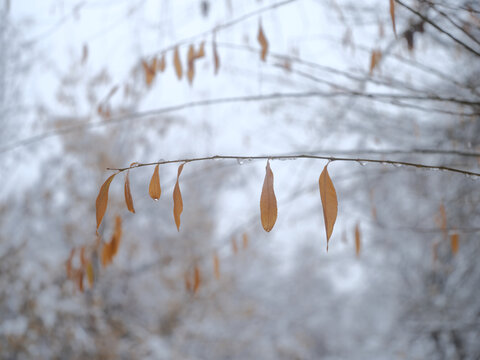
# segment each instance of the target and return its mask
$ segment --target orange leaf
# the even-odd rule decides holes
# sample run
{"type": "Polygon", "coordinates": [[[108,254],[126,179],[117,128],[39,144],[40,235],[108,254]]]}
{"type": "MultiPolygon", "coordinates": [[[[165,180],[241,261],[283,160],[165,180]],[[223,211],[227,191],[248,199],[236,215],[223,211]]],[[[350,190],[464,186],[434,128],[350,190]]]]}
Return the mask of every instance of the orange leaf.
{"type": "Polygon", "coordinates": [[[149,194],[151,198],[157,201],[160,198],[161,194],[161,190],[159,174],[159,165],[158,163],[155,167],[149,186],[149,194]]]}
{"type": "Polygon", "coordinates": [[[356,256],[358,257],[360,254],[361,244],[360,231],[358,223],[357,224],[355,228],[355,242],[356,256]]]}
{"type": "Polygon", "coordinates": [[[183,74],[183,70],[180,58],[178,47],[176,47],[174,51],[174,65],[176,74],[178,79],[181,80],[183,74]]]}
{"type": "Polygon", "coordinates": [[[125,200],[127,208],[130,212],[135,213],[134,204],[133,206],[133,201],[130,189],[129,174],[129,170],[128,170],[125,177],[124,190],[125,200]]]}
{"type": "Polygon", "coordinates": [[[277,203],[274,191],[274,178],[273,173],[270,167],[269,161],[267,159],[266,173],[262,190],[260,202],[261,219],[262,225],[266,232],[270,232],[275,224],[277,217],[277,203]]]}
{"type": "Polygon", "coordinates": [[[111,243],[105,243],[102,249],[101,260],[103,267],[105,267],[110,263],[112,258],[111,253],[112,253],[111,250],[112,248],[111,243]]]}
{"type": "Polygon", "coordinates": [[[248,236],[245,232],[242,237],[243,243],[243,249],[247,249],[248,247],[249,239],[248,241],[248,236]]]}
{"type": "Polygon", "coordinates": [[[457,233],[450,235],[451,248],[453,255],[456,255],[459,249],[459,236],[457,233]]]}
{"type": "Polygon", "coordinates": [[[201,282],[201,277],[199,268],[196,266],[195,265],[194,274],[194,280],[193,289],[193,293],[196,294],[200,286],[201,282]]]}
{"type": "Polygon", "coordinates": [[[173,196],[173,200],[174,204],[173,213],[178,232],[179,231],[180,225],[180,218],[181,214],[183,211],[183,202],[181,193],[179,185],[179,178],[181,173],[183,169],[184,164],[181,164],[178,169],[177,178],[177,180],[174,189],[173,196]]]}
{"type": "Polygon", "coordinates": [[[219,259],[217,254],[215,253],[213,258],[214,266],[214,273],[217,280],[221,279],[220,278],[220,264],[219,259]]]}
{"type": "Polygon", "coordinates": [[[397,36],[396,30],[395,17],[395,2],[394,0],[390,0],[390,13],[393,29],[395,36],[397,36]]]}
{"type": "Polygon", "coordinates": [[[122,221],[121,217],[117,215],[115,219],[115,226],[114,233],[110,242],[111,250],[110,248],[111,252],[110,257],[112,258],[117,254],[119,247],[122,235],[122,221]]]}
{"type": "Polygon", "coordinates": [[[377,50],[373,50],[371,55],[370,70],[370,75],[372,75],[374,70],[380,62],[382,55],[381,51],[377,50]]]}
{"type": "Polygon", "coordinates": [[[261,47],[261,60],[265,62],[268,51],[268,46],[269,48],[268,42],[264,34],[263,29],[261,24],[260,22],[258,32],[257,39],[261,47]]]}
{"type": "Polygon", "coordinates": [[[96,210],[97,230],[98,230],[103,218],[107,208],[109,187],[112,181],[116,174],[113,174],[107,179],[101,187],[98,195],[96,199],[96,210]]]}
{"type": "Polygon", "coordinates": [[[328,243],[332,233],[336,219],[338,210],[338,202],[335,188],[331,179],[328,173],[328,163],[324,168],[319,178],[319,186],[324,218],[324,221],[327,239],[327,252],[328,250],[328,243]]]}

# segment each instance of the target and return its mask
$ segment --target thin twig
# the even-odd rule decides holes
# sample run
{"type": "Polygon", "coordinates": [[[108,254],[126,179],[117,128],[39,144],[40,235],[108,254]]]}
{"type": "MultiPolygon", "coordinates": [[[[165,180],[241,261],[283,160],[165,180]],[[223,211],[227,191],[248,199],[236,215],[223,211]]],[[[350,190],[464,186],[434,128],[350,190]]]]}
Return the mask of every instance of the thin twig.
{"type": "Polygon", "coordinates": [[[331,162],[337,161],[356,162],[360,164],[370,163],[385,164],[396,166],[403,166],[431,170],[440,170],[458,173],[469,176],[480,177],[480,173],[444,166],[429,165],[402,161],[373,159],[365,158],[334,157],[332,156],[323,156],[307,154],[293,154],[291,155],[273,155],[251,156],[214,155],[206,157],[190,158],[171,160],[164,160],[156,162],[146,163],[138,163],[132,166],[123,168],[107,168],[107,170],[122,172],[127,170],[142,167],[178,163],[187,163],[214,160],[236,160],[240,162],[242,161],[263,160],[291,160],[304,159],[327,160],[331,162]]]}

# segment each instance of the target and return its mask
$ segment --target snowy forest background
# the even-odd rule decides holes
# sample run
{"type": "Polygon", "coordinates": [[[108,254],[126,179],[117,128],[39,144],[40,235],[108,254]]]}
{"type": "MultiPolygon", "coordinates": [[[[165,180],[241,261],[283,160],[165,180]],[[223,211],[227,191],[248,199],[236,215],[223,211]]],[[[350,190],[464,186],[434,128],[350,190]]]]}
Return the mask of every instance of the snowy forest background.
{"type": "Polygon", "coordinates": [[[480,172],[480,4],[469,0],[395,0],[395,36],[388,0],[353,1],[349,0],[130,0],[0,0],[0,358],[10,359],[480,359],[480,178],[446,171],[359,162],[333,161],[328,168],[338,195],[338,218],[327,250],[317,178],[327,162],[309,159],[272,160],[279,217],[272,232],[266,233],[260,224],[259,203],[266,161],[216,160],[186,164],[181,176],[184,209],[180,231],[176,229],[172,213],[172,193],[177,176],[177,164],[159,166],[163,196],[155,203],[147,191],[153,167],[134,168],[129,175],[136,214],[129,213],[124,203],[123,174],[111,183],[108,209],[99,232],[104,242],[114,234],[116,215],[122,218],[122,239],[111,265],[102,266],[95,229],[95,199],[111,168],[126,167],[133,162],[149,162],[217,155],[239,156],[301,154],[404,161],[480,172]],[[66,270],[73,249],[72,267],[81,266],[81,248],[92,265],[93,286],[84,278],[82,291],[66,270]],[[204,41],[205,56],[196,59],[192,82],[187,81],[187,53],[191,43],[198,49],[204,41]],[[145,65],[164,56],[166,65],[149,80],[145,65]],[[194,268],[201,274],[201,282],[194,294],[185,287],[194,268]],[[257,36],[260,24],[270,47],[263,62],[257,36]],[[178,49],[185,73],[179,81],[173,66],[174,49],[178,49]]]}

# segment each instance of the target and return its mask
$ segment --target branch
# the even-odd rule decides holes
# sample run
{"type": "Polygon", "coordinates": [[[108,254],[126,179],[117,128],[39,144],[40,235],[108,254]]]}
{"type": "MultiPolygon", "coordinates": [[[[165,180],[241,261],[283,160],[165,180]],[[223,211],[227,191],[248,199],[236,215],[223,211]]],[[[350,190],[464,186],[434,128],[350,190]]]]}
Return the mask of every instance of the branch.
{"type": "Polygon", "coordinates": [[[239,162],[257,160],[290,160],[305,159],[326,160],[330,162],[339,161],[356,162],[362,165],[369,163],[386,164],[398,167],[403,166],[408,167],[412,167],[429,170],[439,170],[457,173],[472,177],[480,177],[480,173],[444,166],[427,165],[425,164],[391,160],[385,160],[362,158],[354,158],[310,155],[312,154],[293,154],[291,155],[273,155],[251,156],[216,155],[207,157],[191,158],[172,160],[164,160],[156,162],[146,163],[138,163],[132,166],[123,168],[107,168],[107,170],[111,170],[119,172],[141,167],[178,163],[186,163],[221,159],[226,160],[235,160],[239,162]]]}

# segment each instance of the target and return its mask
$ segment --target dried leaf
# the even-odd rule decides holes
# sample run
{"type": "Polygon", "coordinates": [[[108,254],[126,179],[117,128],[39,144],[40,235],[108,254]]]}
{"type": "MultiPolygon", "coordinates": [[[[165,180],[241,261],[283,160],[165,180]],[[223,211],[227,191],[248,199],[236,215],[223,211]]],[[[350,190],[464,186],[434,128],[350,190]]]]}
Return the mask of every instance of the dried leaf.
{"type": "Polygon", "coordinates": [[[335,188],[331,179],[328,172],[328,163],[324,168],[319,178],[319,186],[323,212],[327,241],[327,252],[328,250],[328,243],[332,233],[336,219],[338,210],[338,202],[335,188]]]}
{"type": "Polygon", "coordinates": [[[116,174],[113,174],[107,179],[101,187],[98,195],[96,199],[96,211],[97,231],[103,219],[103,218],[107,208],[108,198],[108,193],[110,185],[112,181],[116,174]]]}
{"type": "Polygon", "coordinates": [[[175,71],[178,79],[181,80],[183,74],[183,70],[179,53],[178,47],[176,47],[174,51],[174,60],[173,58],[174,63],[175,71]]]}
{"type": "Polygon", "coordinates": [[[162,56],[159,62],[158,63],[158,69],[160,72],[164,72],[164,71],[166,67],[166,63],[165,54],[162,54],[162,56]]]}
{"type": "Polygon", "coordinates": [[[198,50],[195,54],[195,59],[199,59],[205,57],[205,41],[202,41],[198,50]]]}
{"type": "Polygon", "coordinates": [[[232,246],[232,250],[234,254],[237,254],[238,252],[238,248],[236,240],[235,236],[234,238],[233,236],[231,240],[232,246]]]}
{"type": "Polygon", "coordinates": [[[371,55],[370,70],[370,75],[372,75],[375,68],[376,68],[380,61],[382,56],[382,54],[380,50],[373,50],[371,55]]]}
{"type": "Polygon", "coordinates": [[[78,287],[81,292],[85,291],[84,290],[84,287],[83,282],[84,272],[80,270],[79,270],[77,274],[78,287]]]}
{"type": "Polygon", "coordinates": [[[196,294],[200,286],[201,282],[201,277],[199,268],[196,266],[195,265],[194,274],[194,280],[193,289],[193,293],[196,294]]]}
{"type": "Polygon", "coordinates": [[[273,173],[270,167],[269,161],[267,159],[266,173],[262,190],[260,202],[261,219],[262,225],[266,232],[270,232],[275,224],[277,217],[277,203],[274,191],[274,178],[273,173]]]}
{"type": "Polygon", "coordinates": [[[357,224],[355,228],[355,244],[356,256],[359,257],[361,248],[361,241],[359,225],[357,224]]]}
{"type": "Polygon", "coordinates": [[[220,61],[217,49],[217,46],[214,37],[212,44],[213,55],[214,61],[214,71],[215,75],[217,75],[220,65],[220,61]]]}
{"type": "Polygon", "coordinates": [[[248,236],[245,232],[242,237],[243,247],[243,249],[247,249],[248,248],[249,238],[248,240],[248,236]]]}
{"type": "Polygon", "coordinates": [[[455,255],[456,255],[459,249],[459,235],[456,233],[455,233],[450,236],[450,238],[452,254],[455,255]]]}
{"type": "Polygon", "coordinates": [[[119,247],[122,235],[122,221],[121,217],[117,215],[115,219],[115,227],[113,235],[110,242],[111,249],[110,255],[112,259],[117,254],[119,247]]]}
{"type": "Polygon", "coordinates": [[[145,60],[142,60],[142,66],[144,70],[145,76],[145,81],[148,87],[149,86],[152,84],[156,74],[156,63],[155,58],[150,66],[145,60]]]}
{"type": "Polygon", "coordinates": [[[257,39],[261,47],[261,60],[265,62],[268,51],[268,46],[269,48],[268,42],[264,34],[263,29],[261,24],[260,22],[258,32],[257,39]]]}
{"type": "Polygon", "coordinates": [[[213,258],[214,266],[214,273],[217,280],[221,279],[220,278],[220,264],[219,259],[217,254],[215,253],[213,258]]]}
{"type": "Polygon", "coordinates": [[[149,194],[152,199],[158,201],[161,195],[161,190],[159,174],[159,165],[158,163],[155,167],[149,186],[149,194]]]}
{"type": "Polygon", "coordinates": [[[86,270],[87,278],[90,288],[92,288],[94,283],[94,271],[93,266],[91,262],[90,261],[87,265],[86,270]]]}
{"type": "Polygon", "coordinates": [[[194,76],[195,74],[194,64],[195,56],[195,51],[192,43],[189,47],[187,57],[187,65],[188,63],[187,72],[187,78],[189,82],[190,85],[192,85],[194,76]]]}
{"type": "Polygon", "coordinates": [[[174,204],[173,213],[177,229],[179,232],[180,224],[180,218],[181,214],[183,211],[183,202],[181,193],[179,185],[179,178],[181,173],[183,169],[184,164],[181,164],[178,169],[177,178],[177,180],[174,189],[173,196],[173,200],[174,204]]]}
{"type": "Polygon", "coordinates": [[[112,249],[111,243],[106,243],[103,245],[101,257],[102,266],[105,267],[111,262],[112,257],[112,253],[111,249],[112,249]]]}
{"type": "Polygon", "coordinates": [[[390,0],[390,13],[393,29],[395,36],[397,36],[396,30],[395,17],[395,0],[390,0]]]}
{"type": "Polygon", "coordinates": [[[80,260],[82,268],[84,268],[87,262],[86,260],[85,253],[85,246],[83,246],[81,247],[80,256],[80,260]]]}
{"type": "Polygon", "coordinates": [[[133,201],[130,189],[129,174],[129,170],[128,170],[125,177],[124,190],[125,200],[127,208],[130,212],[135,213],[134,204],[133,206],[133,201]]]}

